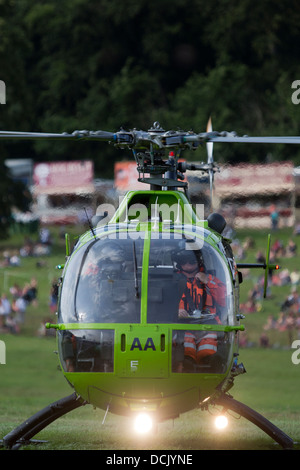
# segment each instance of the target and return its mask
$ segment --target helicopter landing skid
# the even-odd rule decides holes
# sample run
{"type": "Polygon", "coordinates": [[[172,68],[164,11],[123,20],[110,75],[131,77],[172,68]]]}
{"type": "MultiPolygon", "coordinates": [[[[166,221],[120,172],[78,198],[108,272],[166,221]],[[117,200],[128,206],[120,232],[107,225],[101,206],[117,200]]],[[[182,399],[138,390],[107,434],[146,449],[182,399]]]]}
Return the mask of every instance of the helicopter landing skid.
{"type": "Polygon", "coordinates": [[[72,394],[49,405],[34,415],[4,437],[0,442],[2,446],[12,450],[17,450],[22,446],[32,444],[40,444],[48,441],[30,439],[55,420],[67,413],[86,404],[87,403],[75,393],[72,394]]]}
{"type": "Polygon", "coordinates": [[[229,395],[224,394],[218,398],[214,404],[223,406],[225,410],[229,409],[233,411],[242,416],[257,426],[272,438],[276,442],[281,445],[285,449],[292,449],[294,443],[292,439],[272,423],[264,417],[246,405],[234,399],[229,395]]]}

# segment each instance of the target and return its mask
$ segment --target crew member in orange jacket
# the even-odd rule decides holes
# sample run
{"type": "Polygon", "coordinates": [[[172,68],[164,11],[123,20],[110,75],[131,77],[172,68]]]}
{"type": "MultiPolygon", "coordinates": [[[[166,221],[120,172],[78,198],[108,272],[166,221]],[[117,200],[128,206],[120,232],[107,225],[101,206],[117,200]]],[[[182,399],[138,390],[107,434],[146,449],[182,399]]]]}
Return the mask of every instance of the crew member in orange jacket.
{"type": "MultiPolygon", "coordinates": [[[[177,260],[177,265],[181,272],[187,279],[186,287],[179,304],[178,318],[182,319],[192,317],[196,310],[209,312],[211,320],[215,323],[220,323],[217,313],[217,306],[225,307],[226,303],[226,289],[224,284],[216,277],[210,274],[205,273],[202,257],[196,257],[194,251],[183,250],[177,260]]],[[[217,351],[217,336],[216,332],[210,331],[206,332],[202,331],[186,331],[184,338],[184,355],[191,358],[195,363],[199,363],[205,358],[214,355],[217,351]]]]}

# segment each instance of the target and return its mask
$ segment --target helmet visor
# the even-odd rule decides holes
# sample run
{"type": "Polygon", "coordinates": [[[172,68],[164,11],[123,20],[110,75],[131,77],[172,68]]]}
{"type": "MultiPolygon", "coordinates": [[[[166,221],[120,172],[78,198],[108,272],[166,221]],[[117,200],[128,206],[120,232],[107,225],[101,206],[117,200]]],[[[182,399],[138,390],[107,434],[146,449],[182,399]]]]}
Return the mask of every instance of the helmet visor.
{"type": "Polygon", "coordinates": [[[195,252],[191,250],[184,250],[176,255],[176,262],[181,266],[185,265],[186,264],[192,264],[190,265],[197,264],[202,264],[199,257],[197,257],[195,252]]]}

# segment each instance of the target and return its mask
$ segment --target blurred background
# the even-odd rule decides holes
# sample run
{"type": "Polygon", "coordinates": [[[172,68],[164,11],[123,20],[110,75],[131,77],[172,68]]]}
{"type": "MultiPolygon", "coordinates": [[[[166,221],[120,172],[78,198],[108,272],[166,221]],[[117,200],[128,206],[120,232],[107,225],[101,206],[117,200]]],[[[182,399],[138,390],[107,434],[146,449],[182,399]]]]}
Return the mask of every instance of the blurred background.
{"type": "MultiPolygon", "coordinates": [[[[252,1],[155,0],[46,0],[38,2],[27,0],[0,0],[0,130],[52,132],[71,132],[78,129],[117,131],[121,128],[148,130],[156,120],[165,130],[180,129],[204,132],[210,115],[214,131],[236,131],[238,135],[300,135],[300,91],[299,31],[300,5],[296,0],[252,1]]],[[[44,329],[45,321],[55,322],[58,275],[55,265],[64,262],[64,232],[69,230],[74,240],[87,226],[86,211],[91,217],[99,204],[108,203],[115,205],[125,190],[135,188],[137,174],[130,153],[106,144],[44,141],[16,142],[0,141],[0,288],[1,296],[0,334],[7,334],[7,356],[14,364],[4,368],[0,410],[9,431],[12,405],[23,412],[32,411],[38,402],[32,394],[32,377],[24,377],[18,347],[27,352],[26,365],[36,366],[31,337],[52,335],[44,329]],[[24,392],[31,406],[24,410],[24,392]],[[16,343],[13,338],[21,333],[24,341],[16,343]]],[[[272,378],[264,396],[254,393],[247,378],[241,394],[252,400],[268,398],[257,405],[273,412],[289,407],[290,414],[299,413],[297,368],[290,363],[289,348],[300,332],[299,262],[300,209],[300,150],[298,145],[240,145],[214,144],[214,159],[222,168],[215,178],[215,206],[227,219],[226,235],[232,239],[236,260],[255,261],[265,256],[267,233],[272,232],[272,257],[284,267],[280,274],[271,273],[267,300],[262,300],[262,273],[245,272],[241,293],[241,308],[246,317],[247,331],[241,339],[241,347],[254,352],[253,364],[257,366],[262,348],[288,352],[288,356],[271,356],[267,366],[262,366],[254,390],[262,384],[267,369],[272,378]],[[273,377],[279,377],[274,363],[284,371],[289,365],[291,382],[272,385],[273,377]],[[283,406],[280,398],[287,389],[291,392],[283,406]]],[[[187,174],[192,202],[207,201],[207,182],[203,174],[187,174]]],[[[204,145],[195,152],[183,154],[187,160],[206,161],[206,149],[204,145]]],[[[43,391],[39,395],[40,402],[57,398],[56,388],[48,398],[43,391]]],[[[36,343],[36,351],[41,351],[41,343],[36,343]]]]}
{"type": "MultiPolygon", "coordinates": [[[[211,115],[214,130],[236,131],[240,135],[299,135],[299,111],[300,67],[298,57],[300,7],[297,1],[263,1],[258,4],[246,0],[237,5],[225,0],[212,2],[172,0],[157,1],[131,0],[121,3],[114,0],[55,0],[36,3],[26,0],[2,0],[0,4],[0,79],[5,85],[5,104],[0,105],[0,130],[67,132],[79,129],[118,131],[122,127],[148,130],[157,119],[164,129],[182,129],[203,132],[211,115]]],[[[115,189],[126,190],[135,183],[129,177],[126,185],[115,163],[133,158],[128,152],[103,144],[44,141],[16,142],[0,141],[1,182],[1,222],[3,235],[11,205],[21,212],[30,211],[45,223],[50,221],[48,212],[74,220],[74,214],[56,213],[68,203],[80,209],[87,202],[94,208],[105,199],[115,200],[115,189]],[[73,166],[52,166],[49,162],[77,162],[84,160],[91,161],[75,174],[73,166]],[[66,171],[68,176],[62,183],[58,176],[66,171]],[[13,176],[14,186],[6,179],[13,176]],[[35,167],[38,162],[46,165],[35,167]]],[[[239,219],[247,213],[260,218],[268,216],[271,203],[279,203],[282,224],[290,225],[295,223],[295,209],[299,205],[295,188],[300,160],[300,149],[294,145],[237,145],[219,144],[214,146],[214,159],[221,164],[231,165],[225,181],[224,177],[217,186],[222,194],[216,194],[218,202],[227,209],[230,196],[229,187],[238,186],[234,191],[235,206],[229,209],[235,213],[237,203],[246,204],[245,210],[236,214],[239,219]],[[250,164],[242,173],[233,173],[232,166],[250,164]],[[269,165],[263,174],[260,164],[269,165]],[[247,177],[256,185],[249,188],[247,177]],[[278,162],[284,162],[285,166],[273,166],[278,162]]],[[[185,159],[206,161],[205,146],[196,152],[185,153],[185,159]]],[[[192,195],[197,200],[200,178],[190,176],[192,195]]]]}
{"type": "MultiPolygon", "coordinates": [[[[298,95],[300,88],[299,42],[300,6],[296,1],[261,2],[257,4],[247,1],[237,4],[224,0],[209,3],[198,0],[153,1],[135,0],[120,2],[113,0],[52,0],[35,3],[28,0],[1,0],[0,5],[0,78],[5,98],[0,106],[0,130],[68,132],[78,129],[117,131],[121,128],[148,130],[157,119],[164,129],[183,129],[204,132],[210,116],[215,131],[235,131],[240,135],[300,135],[298,95]]],[[[51,296],[58,275],[54,268],[64,257],[64,234],[67,229],[75,238],[88,227],[87,217],[92,217],[100,204],[117,205],[125,191],[147,185],[137,182],[136,165],[130,151],[121,150],[105,143],[49,141],[2,141],[0,145],[0,234],[2,294],[12,303],[20,296],[23,300],[23,309],[32,313],[25,316],[19,331],[37,333],[41,320],[55,312],[56,304],[51,296]],[[26,293],[29,289],[39,301],[37,309],[26,293]]],[[[214,209],[222,213],[228,222],[224,234],[232,239],[236,260],[256,261],[265,257],[267,231],[273,231],[271,257],[286,269],[270,278],[268,301],[262,302],[260,286],[261,274],[244,272],[244,283],[241,290],[241,307],[246,313],[261,312],[256,323],[252,317],[253,332],[246,344],[258,344],[269,314],[275,316],[268,343],[289,347],[293,338],[298,338],[300,302],[297,290],[300,279],[298,260],[300,225],[300,152],[298,145],[214,144],[214,160],[220,165],[220,172],[215,174],[214,209]],[[293,334],[278,334],[277,320],[289,314],[288,297],[293,295],[293,334]]],[[[187,171],[191,203],[208,203],[209,190],[206,174],[187,171]]],[[[187,152],[182,155],[188,160],[207,161],[206,146],[187,152]]]]}

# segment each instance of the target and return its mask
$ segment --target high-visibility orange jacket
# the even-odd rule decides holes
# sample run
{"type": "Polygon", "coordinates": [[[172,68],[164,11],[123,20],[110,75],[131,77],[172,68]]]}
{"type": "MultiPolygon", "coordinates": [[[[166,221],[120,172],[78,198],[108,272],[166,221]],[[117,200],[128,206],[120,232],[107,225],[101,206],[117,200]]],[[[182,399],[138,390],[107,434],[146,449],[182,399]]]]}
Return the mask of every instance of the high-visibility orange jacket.
{"type": "Polygon", "coordinates": [[[179,309],[183,309],[189,312],[195,309],[203,310],[204,309],[208,309],[212,313],[216,313],[217,304],[224,307],[226,304],[226,289],[224,283],[210,274],[208,276],[208,282],[205,284],[195,278],[191,279],[187,279],[186,290],[183,294],[179,304],[179,309]]]}

